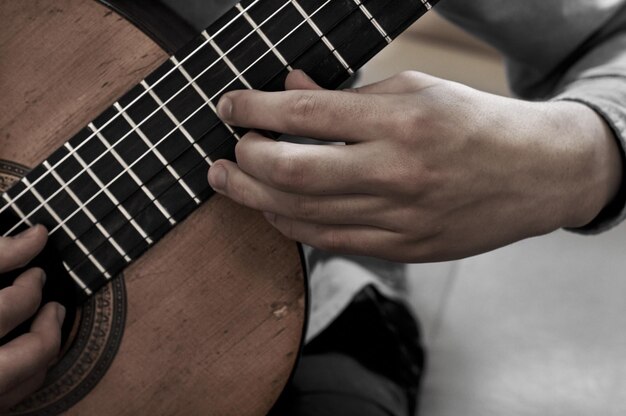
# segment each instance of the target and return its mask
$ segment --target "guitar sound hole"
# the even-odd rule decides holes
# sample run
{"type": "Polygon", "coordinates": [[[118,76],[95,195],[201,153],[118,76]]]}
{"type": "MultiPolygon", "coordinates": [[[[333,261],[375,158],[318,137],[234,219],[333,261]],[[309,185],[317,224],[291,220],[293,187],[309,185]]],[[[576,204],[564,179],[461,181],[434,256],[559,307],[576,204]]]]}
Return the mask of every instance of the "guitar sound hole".
{"type": "MultiPolygon", "coordinates": [[[[46,271],[47,278],[42,295],[42,305],[50,301],[57,301],[66,307],[66,316],[62,329],[62,346],[58,361],[50,368],[43,386],[31,396],[9,411],[8,416],[18,415],[22,416],[51,415],[61,414],[85,397],[104,375],[111,364],[122,339],[125,324],[126,310],[126,295],[123,277],[119,276],[113,279],[90,298],[85,301],[59,261],[60,256],[50,245],[25,268],[0,275],[0,289],[10,286],[17,277],[29,267],[40,267],[46,271]]],[[[10,161],[0,160],[0,192],[6,191],[28,172],[28,168],[10,161]]],[[[13,224],[17,224],[19,220],[9,209],[0,213],[0,236],[5,234],[13,224]]],[[[0,339],[0,346],[29,331],[32,322],[31,318],[0,339]]],[[[26,229],[24,226],[13,234],[26,229]]]]}
{"type": "MultiPolygon", "coordinates": [[[[0,275],[0,289],[10,286],[19,275],[29,268],[34,267],[39,267],[45,270],[47,278],[43,292],[41,306],[50,301],[60,302],[66,309],[66,317],[62,329],[62,346],[67,345],[75,326],[75,322],[78,315],[78,294],[74,285],[61,263],[59,254],[49,245],[29,264],[23,268],[0,275]]],[[[17,182],[20,178],[28,173],[28,168],[12,162],[0,160],[0,192],[6,191],[17,182]]],[[[0,236],[4,235],[16,224],[21,222],[11,209],[5,209],[0,212],[0,236]]],[[[4,345],[19,336],[28,332],[34,318],[30,318],[0,339],[0,345],[4,345]]],[[[22,224],[18,229],[10,234],[14,235],[27,229],[26,224],[22,224]]]]}

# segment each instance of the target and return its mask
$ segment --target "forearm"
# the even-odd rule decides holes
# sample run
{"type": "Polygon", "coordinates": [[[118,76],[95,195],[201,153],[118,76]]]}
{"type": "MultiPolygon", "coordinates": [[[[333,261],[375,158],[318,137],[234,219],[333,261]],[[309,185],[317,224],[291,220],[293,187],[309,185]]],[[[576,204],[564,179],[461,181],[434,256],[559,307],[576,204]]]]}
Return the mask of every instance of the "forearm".
{"type": "MultiPolygon", "coordinates": [[[[617,0],[608,4],[578,0],[556,0],[549,2],[533,0],[503,4],[497,0],[484,0],[469,3],[462,0],[448,0],[438,5],[437,10],[446,17],[496,47],[505,56],[511,89],[517,95],[525,99],[556,102],[565,100],[585,104],[579,107],[572,105],[559,107],[566,110],[560,115],[556,110],[553,119],[559,126],[555,138],[566,132],[566,143],[577,143],[576,148],[584,152],[575,162],[584,170],[576,182],[579,195],[569,210],[582,211],[568,221],[578,232],[597,233],[615,226],[626,217],[626,186],[619,183],[623,174],[615,170],[616,162],[624,153],[626,146],[626,48],[626,0],[617,0]]],[[[572,178],[560,177],[564,191],[575,194],[576,189],[569,189],[568,180],[575,179],[576,169],[571,167],[566,172],[572,173],[572,178]]],[[[567,162],[569,158],[564,159],[556,158],[555,163],[567,162]]],[[[549,106],[549,115],[559,106],[549,106]]]]}

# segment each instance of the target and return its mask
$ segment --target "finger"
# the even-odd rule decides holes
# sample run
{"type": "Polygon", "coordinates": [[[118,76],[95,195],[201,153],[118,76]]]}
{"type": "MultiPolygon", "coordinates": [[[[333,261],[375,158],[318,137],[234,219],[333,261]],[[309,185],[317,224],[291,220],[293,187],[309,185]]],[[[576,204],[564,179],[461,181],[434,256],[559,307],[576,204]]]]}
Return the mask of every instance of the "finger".
{"type": "Polygon", "coordinates": [[[35,375],[46,370],[48,366],[58,355],[61,339],[61,327],[65,314],[65,309],[57,303],[48,303],[40,311],[31,326],[31,331],[13,340],[0,348],[0,392],[9,392],[35,375]]]}
{"type": "Polygon", "coordinates": [[[5,411],[19,403],[31,394],[35,392],[43,383],[46,375],[46,371],[41,371],[28,379],[7,393],[0,395],[0,411],[5,411]]]}
{"type": "Polygon", "coordinates": [[[253,90],[238,90],[223,95],[218,104],[218,112],[223,121],[229,124],[255,129],[273,131],[299,136],[304,136],[323,140],[357,142],[371,140],[388,134],[387,124],[398,118],[392,103],[386,95],[376,95],[358,94],[340,91],[314,90],[294,90],[279,92],[264,92],[253,90]]]}
{"type": "Polygon", "coordinates": [[[4,336],[18,325],[35,314],[41,301],[41,295],[43,286],[45,282],[45,273],[40,269],[30,269],[22,274],[14,281],[13,285],[0,290],[0,337],[4,336]]]}
{"type": "Polygon", "coordinates": [[[263,182],[275,188],[288,192],[323,195],[349,193],[366,193],[371,189],[366,180],[372,173],[372,169],[363,163],[361,155],[366,149],[341,145],[326,146],[299,144],[287,142],[278,142],[267,138],[255,132],[250,132],[244,136],[236,146],[236,157],[240,169],[263,182]]]}
{"type": "Polygon", "coordinates": [[[287,77],[285,81],[285,90],[322,90],[324,89],[320,86],[302,70],[297,69],[290,72],[287,77]]]}
{"type": "Polygon", "coordinates": [[[365,94],[401,94],[420,91],[420,90],[439,83],[443,80],[423,73],[415,71],[405,71],[384,80],[356,88],[348,88],[343,91],[365,94]]]}
{"type": "Polygon", "coordinates": [[[273,212],[286,217],[317,223],[332,224],[377,224],[383,210],[384,200],[367,195],[354,194],[342,195],[306,195],[289,193],[274,189],[257,180],[239,169],[234,163],[227,161],[219,162],[219,166],[213,165],[212,170],[223,168],[228,170],[227,186],[217,191],[238,203],[253,209],[266,212],[273,212]]]}
{"type": "Polygon", "coordinates": [[[394,232],[379,228],[359,225],[347,225],[341,226],[322,224],[316,224],[288,218],[270,213],[265,213],[265,217],[277,230],[290,239],[304,243],[325,251],[343,254],[349,254],[382,257],[392,260],[398,259],[398,253],[394,249],[401,241],[401,236],[394,232]]]}
{"type": "Polygon", "coordinates": [[[13,237],[0,237],[0,274],[24,266],[44,248],[47,240],[47,232],[43,226],[37,225],[13,237]]]}

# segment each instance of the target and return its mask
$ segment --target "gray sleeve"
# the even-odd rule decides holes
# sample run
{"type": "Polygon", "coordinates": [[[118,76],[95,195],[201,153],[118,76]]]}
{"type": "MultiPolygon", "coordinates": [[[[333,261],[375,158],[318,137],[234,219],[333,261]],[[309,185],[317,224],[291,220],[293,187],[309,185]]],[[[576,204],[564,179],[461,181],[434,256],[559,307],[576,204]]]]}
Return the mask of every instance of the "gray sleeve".
{"type": "MultiPolygon", "coordinates": [[[[580,102],[589,106],[604,118],[613,131],[621,149],[623,162],[626,140],[626,0],[591,1],[587,0],[527,0],[523,2],[513,2],[509,0],[483,0],[471,2],[464,0],[442,0],[437,9],[443,16],[499,49],[505,56],[509,81],[512,91],[521,98],[533,100],[568,100],[580,102]]],[[[619,194],[592,223],[575,231],[585,233],[597,233],[613,227],[626,218],[626,179],[624,179],[619,194]]]]}
{"type": "MultiPolygon", "coordinates": [[[[582,57],[567,71],[556,89],[555,100],[567,100],[576,101],[587,105],[592,108],[603,117],[612,129],[621,146],[623,165],[626,169],[625,151],[626,147],[626,34],[616,34],[595,47],[582,57]]],[[[572,231],[593,234],[607,230],[618,224],[626,218],[626,171],[622,176],[622,185],[617,197],[602,212],[594,221],[586,226],[572,231]]]]}

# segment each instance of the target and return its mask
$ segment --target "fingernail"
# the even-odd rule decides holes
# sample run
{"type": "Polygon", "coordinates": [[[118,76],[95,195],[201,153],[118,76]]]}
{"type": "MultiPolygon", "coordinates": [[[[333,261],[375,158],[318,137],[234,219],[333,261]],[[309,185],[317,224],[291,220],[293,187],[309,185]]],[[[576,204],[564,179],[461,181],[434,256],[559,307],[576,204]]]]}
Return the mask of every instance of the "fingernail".
{"type": "Polygon", "coordinates": [[[60,327],[62,325],[66,314],[66,310],[64,306],[60,304],[58,304],[57,309],[57,319],[60,327]]]}
{"type": "Polygon", "coordinates": [[[220,165],[216,165],[209,169],[209,182],[212,187],[217,190],[221,190],[225,189],[227,181],[227,171],[224,167],[220,165]]]}
{"type": "Polygon", "coordinates": [[[218,113],[219,117],[226,120],[230,119],[232,112],[232,101],[229,97],[224,95],[225,96],[222,96],[218,103],[217,108],[218,113]]]}
{"type": "Polygon", "coordinates": [[[47,276],[44,270],[42,269],[40,269],[40,277],[42,282],[42,286],[45,285],[47,278],[47,276]]]}
{"type": "Polygon", "coordinates": [[[14,238],[18,239],[29,238],[36,234],[37,230],[39,229],[39,225],[36,225],[14,236],[14,238]]]}

